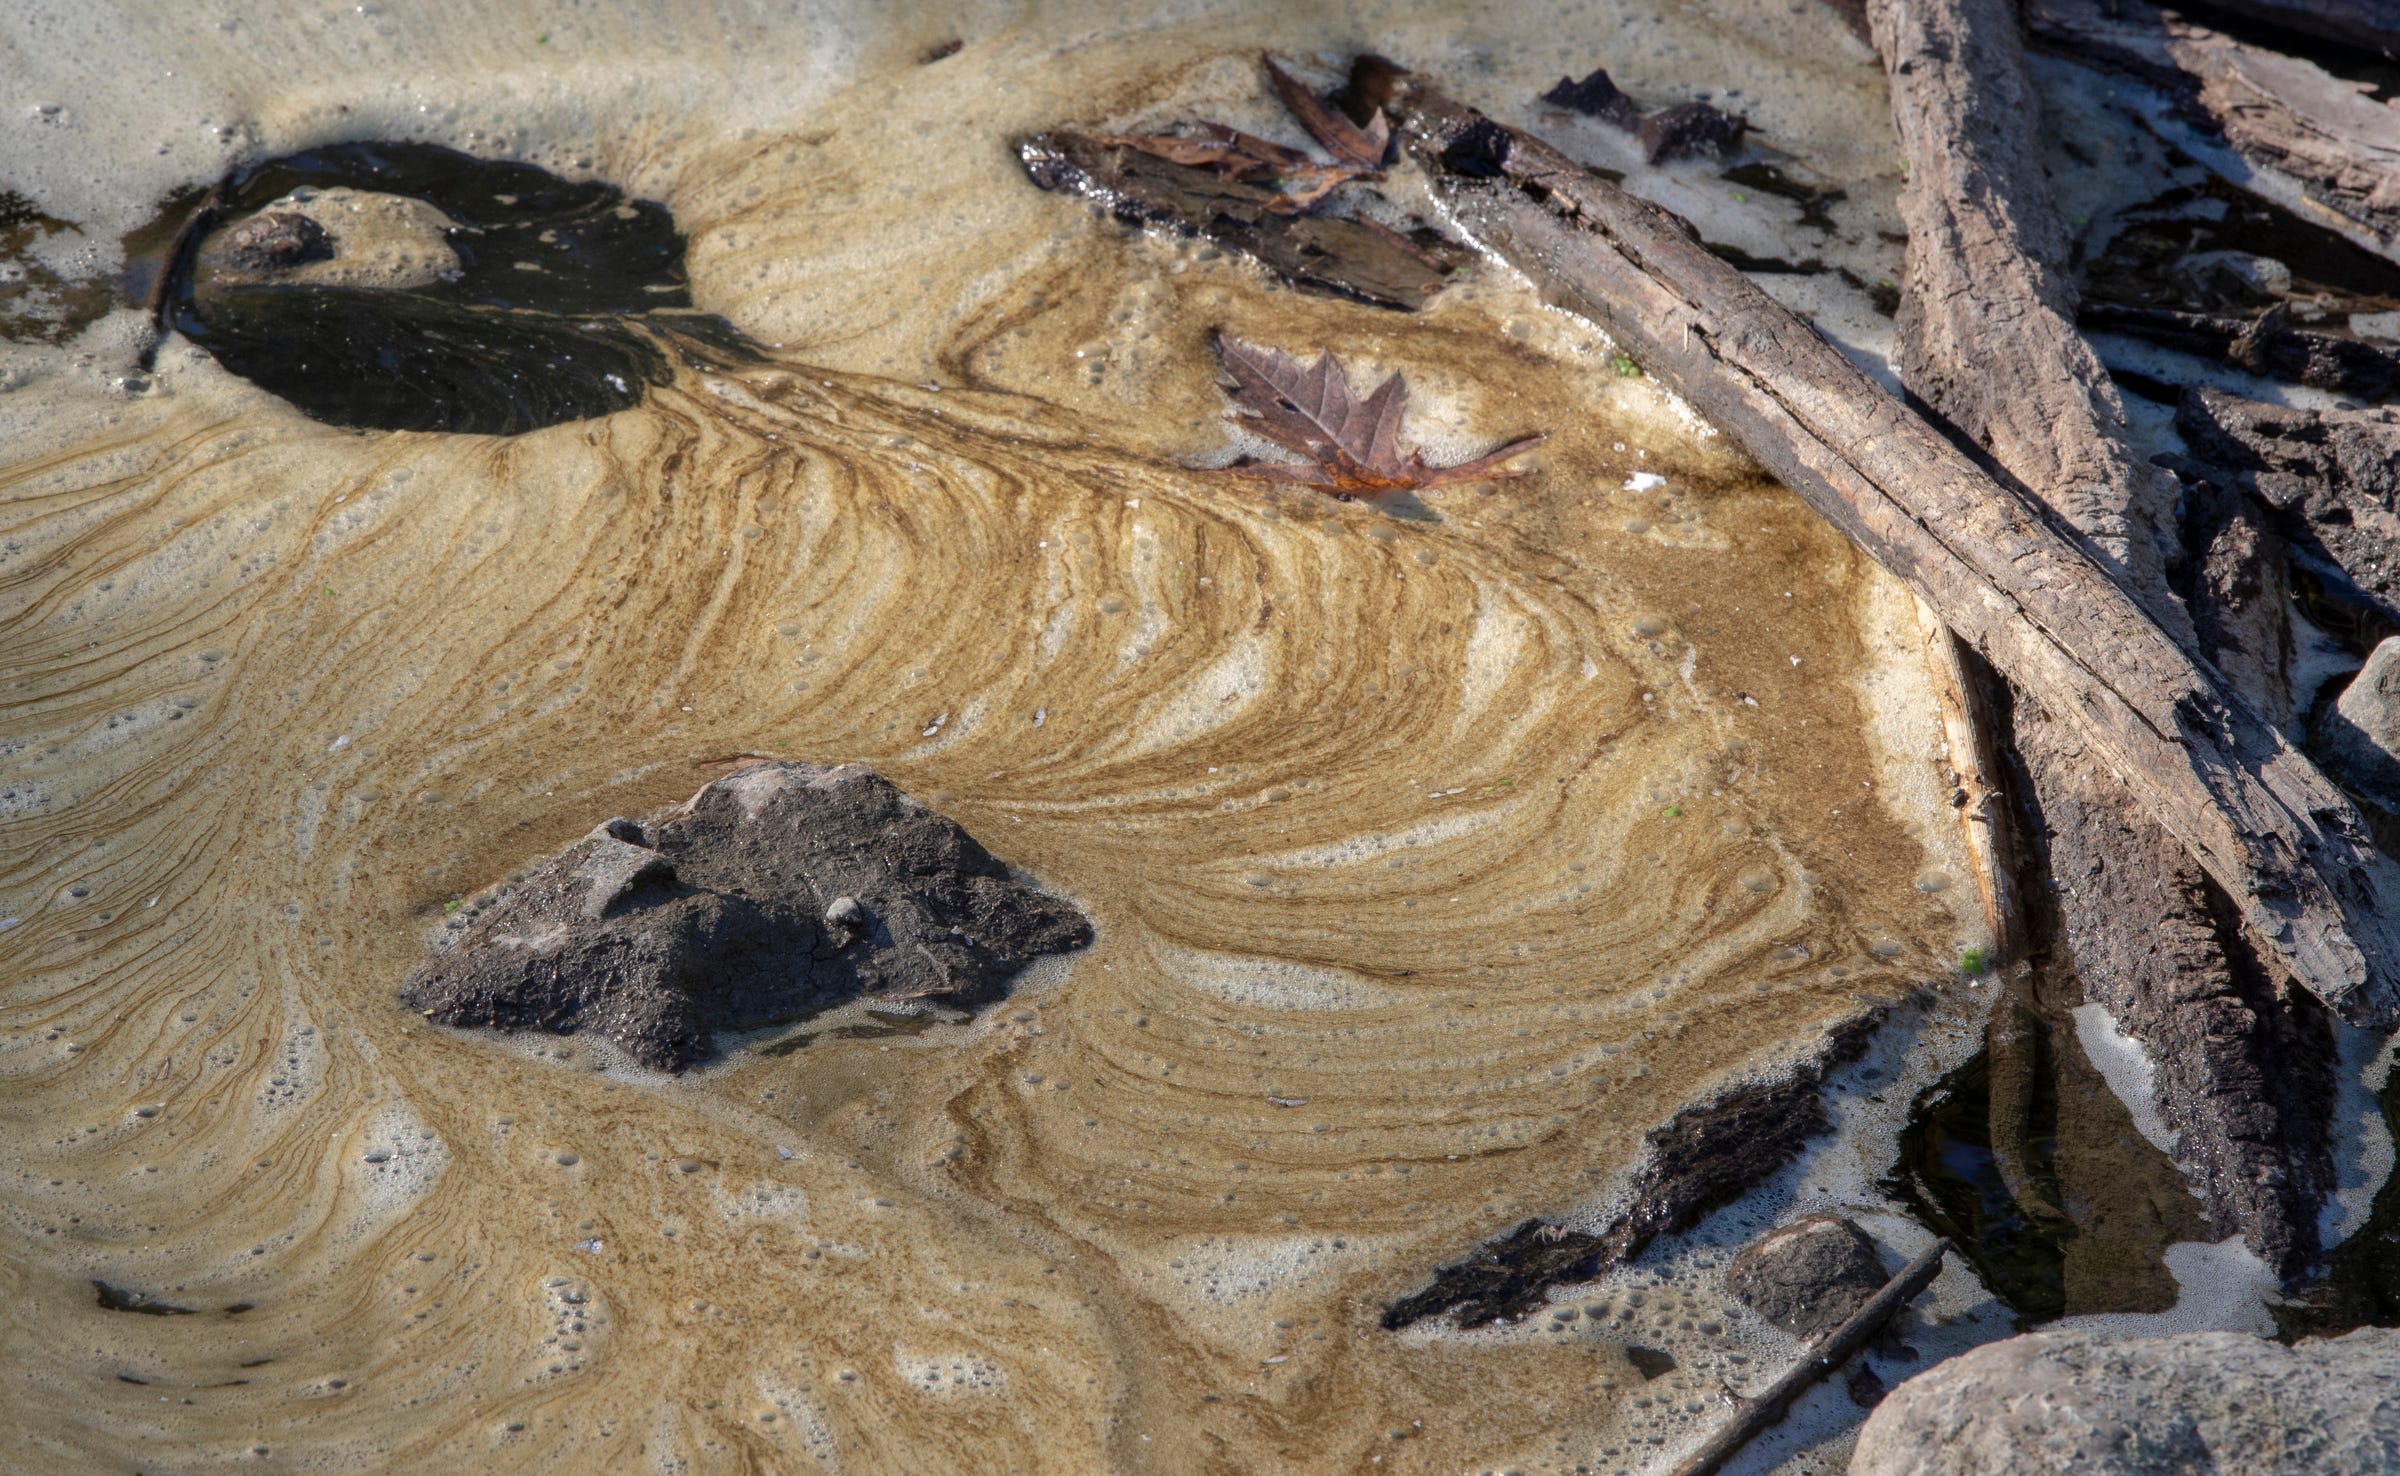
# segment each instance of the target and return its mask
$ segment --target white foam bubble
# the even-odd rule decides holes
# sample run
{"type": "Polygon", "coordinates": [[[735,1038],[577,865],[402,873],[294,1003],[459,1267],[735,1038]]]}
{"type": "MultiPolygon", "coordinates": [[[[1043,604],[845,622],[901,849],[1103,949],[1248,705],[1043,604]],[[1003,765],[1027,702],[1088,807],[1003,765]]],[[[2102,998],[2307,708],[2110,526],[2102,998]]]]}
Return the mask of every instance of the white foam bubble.
{"type": "Polygon", "coordinates": [[[2167,1126],[2160,1114],[2155,1089],[2155,1067],[2140,1042],[2119,1032],[2111,1015],[2102,1004],[2087,1003],[2072,1010],[2079,1045],[2114,1094],[2127,1109],[2138,1133],[2172,1160],[2179,1135],[2167,1126]]]}
{"type": "Polygon", "coordinates": [[[904,1386],[922,1395],[946,1398],[973,1397],[1006,1397],[1009,1382],[1004,1367],[992,1359],[976,1352],[921,1353],[895,1343],[893,1350],[893,1366],[904,1386]]]}

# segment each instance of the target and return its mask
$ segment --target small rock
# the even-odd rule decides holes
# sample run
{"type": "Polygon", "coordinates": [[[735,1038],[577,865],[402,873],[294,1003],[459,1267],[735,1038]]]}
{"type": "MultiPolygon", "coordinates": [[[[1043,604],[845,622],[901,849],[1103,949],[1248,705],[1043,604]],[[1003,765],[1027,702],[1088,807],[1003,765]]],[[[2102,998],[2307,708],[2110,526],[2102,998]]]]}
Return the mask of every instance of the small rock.
{"type": "Polygon", "coordinates": [[[1082,947],[1091,926],[1072,906],[1022,881],[965,832],[865,768],[765,762],[713,782],[681,807],[637,823],[614,819],[528,872],[505,896],[495,893],[451,944],[403,987],[403,1003],[442,1024],[563,1033],[594,1028],[651,1069],[680,1070],[709,1054],[714,1031],[780,1024],[852,998],[935,999],[967,1007],[990,1002],[1034,956],[1082,947]]]}
{"type": "Polygon", "coordinates": [[[1810,1342],[1842,1324],[1882,1287],[1888,1276],[1875,1242],[1848,1218],[1830,1214],[1808,1216],[1775,1228],[1736,1256],[1728,1268],[1725,1284],[1735,1296],[1772,1323],[1810,1342]]]}
{"type": "Polygon", "coordinates": [[[250,272],[273,272],[312,262],[331,259],[335,253],[333,239],[322,225],[305,215],[288,211],[267,211],[229,229],[222,246],[227,264],[250,272]]]}
{"type": "Polygon", "coordinates": [[[1977,1348],[1901,1384],[1884,1399],[1860,1432],[1849,1476],[1963,1476],[2005,1472],[2073,1472],[2083,1476],[2261,1476],[2273,1473],[2353,1476],[2400,1471],[2400,1329],[2363,1329],[2344,1337],[2285,1345],[2244,1334],[2215,1332],[2123,1340],[2085,1329],[2034,1332],[1977,1348]]]}
{"type": "Polygon", "coordinates": [[[1888,1393],[1886,1385],[1872,1367],[1862,1360],[1852,1364],[1845,1377],[1846,1390],[1853,1403],[1863,1409],[1874,1409],[1888,1393]]]}
{"type": "Polygon", "coordinates": [[[2332,775],[2388,809],[2400,809],[2400,636],[2382,640],[2321,723],[2315,736],[2318,749],[2332,775]]]}
{"type": "Polygon", "coordinates": [[[864,910],[855,898],[846,895],[835,898],[825,909],[824,920],[829,930],[842,937],[839,946],[845,946],[850,938],[864,929],[866,919],[864,910]]]}
{"type": "Polygon", "coordinates": [[[2292,290],[2293,276],[2290,266],[2277,259],[2240,251],[2220,250],[2189,254],[2176,261],[2171,271],[2198,291],[2204,304],[2219,307],[2258,307],[2271,303],[2292,290]]]}

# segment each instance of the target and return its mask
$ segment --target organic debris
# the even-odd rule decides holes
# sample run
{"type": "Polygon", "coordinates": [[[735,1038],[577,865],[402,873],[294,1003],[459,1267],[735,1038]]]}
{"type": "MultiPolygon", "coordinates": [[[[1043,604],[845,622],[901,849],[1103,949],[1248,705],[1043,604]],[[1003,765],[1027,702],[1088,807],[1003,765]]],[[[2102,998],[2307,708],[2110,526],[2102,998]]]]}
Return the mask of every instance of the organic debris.
{"type": "Polygon", "coordinates": [[[1312,138],[1334,158],[1330,163],[1313,160],[1306,153],[1215,122],[1201,121],[1171,133],[1094,135],[1091,142],[1107,146],[1131,148],[1180,165],[1208,168],[1227,178],[1268,187],[1278,195],[1268,208],[1280,214],[1295,214],[1322,199],[1340,184],[1379,172],[1390,145],[1389,123],[1378,109],[1363,126],[1351,121],[1264,55],[1262,61],[1278,96],[1312,138]]]}
{"type": "Polygon", "coordinates": [[[1176,164],[1208,168],[1228,178],[1271,188],[1277,195],[1267,208],[1279,214],[1295,214],[1362,172],[1345,163],[1324,163],[1312,160],[1304,153],[1222,124],[1201,122],[1180,133],[1133,135],[1094,135],[1092,141],[1101,145],[1132,148],[1176,164]]]}
{"type": "Polygon", "coordinates": [[[712,1055],[714,1032],[778,1025],[860,997],[886,1002],[931,1001],[968,1010],[997,998],[1034,957],[1071,951],[1091,941],[1091,926],[1072,904],[1032,887],[966,832],[864,767],[772,762],[748,766],[707,786],[681,807],[643,820],[614,819],[480,899],[450,925],[457,937],[402,989],[403,1002],[437,1023],[512,1031],[597,1032],[642,1067],[677,1072],[712,1055]]]}
{"type": "Polygon", "coordinates": [[[1674,159],[1705,155],[1721,158],[1735,150],[1748,126],[1746,119],[1704,102],[1685,102],[1647,115],[1613,83],[1605,69],[1596,69],[1581,81],[1564,77],[1540,99],[1554,106],[1598,118],[1641,138],[1647,161],[1654,165],[1674,159]]]}
{"type": "Polygon", "coordinates": [[[1379,107],[1362,124],[1356,123],[1280,68],[1271,57],[1262,55],[1262,62],[1279,97],[1311,137],[1341,164],[1363,174],[1382,169],[1391,140],[1389,122],[1379,107]]]}
{"type": "Polygon", "coordinates": [[[1276,349],[1249,345],[1219,334],[1216,341],[1222,366],[1221,386],[1235,399],[1239,424],[1266,439],[1310,459],[1302,463],[1267,463],[1246,459],[1226,469],[1227,474],[1317,487],[1336,497],[1370,496],[1522,475],[1501,463],[1546,441],[1546,433],[1521,438],[1483,456],[1450,467],[1429,467],[1419,451],[1401,452],[1397,440],[1408,391],[1403,375],[1393,373],[1362,402],[1354,399],[1342,367],[1328,349],[1310,367],[1276,349]]]}

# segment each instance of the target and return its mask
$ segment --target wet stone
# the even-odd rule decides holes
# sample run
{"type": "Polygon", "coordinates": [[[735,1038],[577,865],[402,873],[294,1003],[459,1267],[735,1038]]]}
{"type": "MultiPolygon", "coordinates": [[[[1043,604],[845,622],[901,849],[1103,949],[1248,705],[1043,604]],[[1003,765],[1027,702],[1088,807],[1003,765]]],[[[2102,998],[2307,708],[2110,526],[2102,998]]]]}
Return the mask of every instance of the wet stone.
{"type": "Polygon", "coordinates": [[[230,229],[223,245],[227,261],[245,271],[259,272],[283,270],[310,262],[330,259],[334,254],[333,240],[322,224],[295,212],[274,211],[260,214],[230,229]]]}
{"type": "Polygon", "coordinates": [[[933,1000],[966,1008],[991,1002],[1032,958],[1085,945],[1092,928],[1072,905],[1026,884],[956,824],[934,813],[865,767],[767,762],[711,783],[684,805],[639,823],[612,821],[537,866],[504,898],[496,898],[402,989],[402,1002],[437,1023],[508,1030],[597,1031],[645,1067],[678,1071],[709,1056],[715,1032],[782,1024],[854,998],[933,1000]]]}
{"type": "Polygon", "coordinates": [[[1735,1296],[1769,1321],[1800,1338],[1810,1341],[1836,1328],[1863,1306],[1888,1279],[1876,1243],[1849,1219],[1835,1215],[1813,1215],[1776,1227],[1737,1255],[1728,1268],[1725,1283],[1735,1296]]]}

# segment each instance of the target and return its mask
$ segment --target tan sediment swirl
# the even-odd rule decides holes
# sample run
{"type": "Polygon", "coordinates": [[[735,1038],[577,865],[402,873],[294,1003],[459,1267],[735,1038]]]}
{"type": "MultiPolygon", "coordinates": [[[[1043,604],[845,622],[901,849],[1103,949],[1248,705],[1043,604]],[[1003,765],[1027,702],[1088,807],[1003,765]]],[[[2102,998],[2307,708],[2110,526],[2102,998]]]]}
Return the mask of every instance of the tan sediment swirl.
{"type": "MultiPolygon", "coordinates": [[[[185,1449],[196,1467],[236,1453],[574,1469],[674,1447],[703,1469],[781,1469],[818,1444],[855,1469],[1135,1467],[1146,1434],[1185,1469],[1352,1457],[1439,1405],[1407,1459],[1431,1469],[1607,1415],[1582,1396],[1606,1350],[1464,1349],[1375,1330],[1380,1304],[1494,1229],[1589,1198],[1677,1101],[1933,965],[1959,922],[1913,887],[1925,848],[1881,803],[1855,675],[1879,660],[1859,634],[1870,572],[1789,498],[1651,421],[1638,431],[1678,495],[1628,497],[1613,423],[1576,373],[1449,313],[1410,325],[1220,285],[1245,332],[1322,330],[1347,313],[1412,372],[1510,385],[1559,439],[1526,483],[1438,498],[1433,522],[1261,491],[1116,448],[1098,417],[791,366],[686,375],[639,412],[509,440],[337,433],[203,391],[129,407],[116,445],[12,470],[7,479],[9,738],[7,1073],[9,1335],[18,1438],[61,1461],[185,1449]],[[681,1082],[617,1075],[411,1024],[390,997],[454,895],[472,891],[609,815],[677,800],[741,751],[873,762],[1092,912],[1098,946],[980,1023],[747,1057],[681,1082]],[[95,1275],[201,1310],[177,1319],[98,1311],[95,1275]],[[1449,1383],[1508,1391],[1459,1409],[1449,1383]]],[[[1190,435],[1207,425],[1204,357],[1175,353],[1190,435]]]]}
{"type": "MultiPolygon", "coordinates": [[[[1771,1062],[1853,1006],[1942,972],[1971,906],[1906,600],[1809,513],[1503,281],[1469,284],[1417,319],[1315,300],[1043,200],[1054,220],[877,301],[938,320],[923,359],[876,373],[829,336],[732,370],[687,370],[637,411],[506,440],[324,429],[169,345],[157,394],[99,396],[63,377],[14,390],[0,488],[0,919],[0,1190],[0,1449],[25,1470],[1433,1470],[1584,1461],[1636,1421],[1613,1337],[1384,1334],[1380,1307],[1495,1230],[1602,1196],[1645,1130],[1712,1082],[1771,1062]],[[427,1028],[392,993],[444,924],[444,909],[608,817],[680,801],[739,753],[870,762],[1089,911],[1099,942],[974,1021],[910,1033],[776,1032],[681,1080],[610,1069],[579,1039],[506,1041],[427,1028]],[[1410,376],[1411,434],[1447,458],[1548,429],[1531,477],[1396,516],[1195,472],[1231,454],[1204,344],[1210,328],[1410,376]],[[93,1277],[194,1310],[179,1317],[102,1310],[93,1277]]],[[[681,166],[702,305],[776,322],[749,259],[872,238],[869,157],[788,183],[803,135],[743,139],[681,166]]]]}

